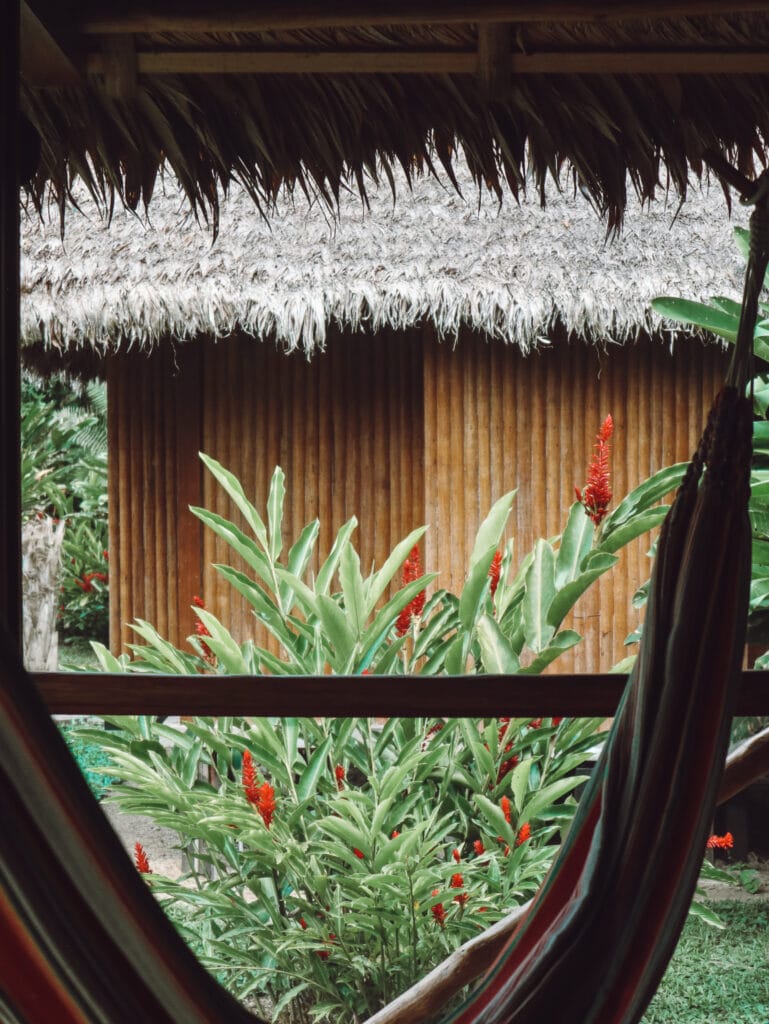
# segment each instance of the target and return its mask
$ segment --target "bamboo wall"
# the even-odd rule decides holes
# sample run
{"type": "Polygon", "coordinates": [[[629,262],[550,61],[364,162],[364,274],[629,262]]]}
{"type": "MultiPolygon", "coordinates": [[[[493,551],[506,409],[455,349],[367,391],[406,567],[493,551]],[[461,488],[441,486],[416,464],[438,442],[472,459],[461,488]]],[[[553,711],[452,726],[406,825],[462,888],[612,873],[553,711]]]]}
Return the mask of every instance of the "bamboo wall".
{"type": "MultiPolygon", "coordinates": [[[[454,348],[427,329],[365,337],[338,333],[328,339],[326,352],[310,360],[246,338],[179,346],[175,354],[114,357],[110,369],[111,634],[113,651],[131,637],[124,623],[139,615],[179,644],[192,630],[191,597],[199,593],[240,640],[254,635],[254,621],[245,602],[218,578],[211,565],[219,560],[235,564],[224,544],[200,528],[186,506],[196,503],[237,520],[237,516],[196,456],[199,449],[215,457],[240,477],[247,492],[263,510],[273,466],[280,464],[288,476],[284,544],[290,544],[310,518],[320,517],[320,555],[328,553],[337,529],[353,514],[361,525],[355,539],[364,569],[383,560],[397,540],[423,521],[431,525],[423,548],[427,570],[440,570],[440,585],[460,589],[477,527],[496,497],[517,486],[509,532],[521,557],[538,537],[560,533],[577,485],[583,487],[596,431],[609,411],[615,419],[611,482],[617,499],[660,467],[690,457],[723,372],[726,359],[718,348],[679,342],[672,356],[666,346],[648,339],[606,352],[564,339],[525,359],[515,348],[464,333],[454,348]]],[[[582,598],[569,625],[585,635],[587,640],[553,670],[600,671],[623,656],[623,640],[639,621],[629,602],[636,587],[649,575],[648,538],[624,550],[616,568],[582,598]]]]}

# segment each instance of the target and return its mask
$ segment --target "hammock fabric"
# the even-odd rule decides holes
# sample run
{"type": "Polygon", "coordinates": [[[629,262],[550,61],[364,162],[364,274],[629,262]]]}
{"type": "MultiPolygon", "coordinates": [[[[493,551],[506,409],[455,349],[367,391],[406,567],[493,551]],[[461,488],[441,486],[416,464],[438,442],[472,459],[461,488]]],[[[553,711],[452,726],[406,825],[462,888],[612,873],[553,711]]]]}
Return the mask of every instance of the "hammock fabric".
{"type": "MultiPolygon", "coordinates": [[[[641,1018],[668,964],[688,911],[705,848],[727,746],[744,645],[751,567],[751,530],[747,512],[752,436],[752,402],[743,395],[750,370],[757,303],[769,256],[769,216],[766,196],[761,197],[751,219],[751,247],[740,328],[727,386],[717,395],[706,429],[662,529],[652,579],[646,622],[637,660],[605,748],[579,805],[570,833],[532,907],[477,990],[450,1020],[459,1024],[631,1024],[641,1018]]],[[[769,178],[758,179],[765,194],[769,178]]]]}

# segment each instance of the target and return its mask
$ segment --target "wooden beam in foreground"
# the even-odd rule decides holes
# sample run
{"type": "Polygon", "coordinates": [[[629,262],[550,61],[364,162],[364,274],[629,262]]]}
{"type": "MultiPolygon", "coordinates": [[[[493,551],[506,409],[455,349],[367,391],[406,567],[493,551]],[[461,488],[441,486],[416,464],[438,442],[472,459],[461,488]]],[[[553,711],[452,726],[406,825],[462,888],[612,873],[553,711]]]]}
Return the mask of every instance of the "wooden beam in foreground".
{"type": "MultiPolygon", "coordinates": [[[[72,714],[226,715],[272,716],[294,715],[313,716],[491,717],[500,715],[533,716],[609,717],[614,714],[625,685],[625,676],[610,674],[583,674],[540,676],[386,677],[284,677],[113,675],[93,673],[38,673],[33,676],[50,713],[72,714]]],[[[736,715],[769,715],[769,672],[744,671],[736,715]]]]}
{"type": "MultiPolygon", "coordinates": [[[[487,46],[480,54],[473,51],[333,51],[183,51],[175,50],[139,52],[136,56],[137,72],[144,75],[189,74],[463,74],[490,73],[487,46]]],[[[769,52],[639,52],[551,52],[536,54],[509,53],[504,60],[497,51],[494,55],[494,81],[498,83],[503,75],[554,74],[729,74],[769,74],[769,52]]],[[[93,52],[86,59],[86,71],[91,74],[106,74],[109,68],[103,53],[93,52]]]]}
{"type": "Polygon", "coordinates": [[[82,81],[80,74],[70,56],[23,0],[20,5],[20,72],[26,83],[38,87],[55,87],[77,84],[82,81]]]}
{"type": "MultiPolygon", "coordinates": [[[[693,16],[724,15],[724,0],[673,0],[669,3],[636,1],[588,0],[584,3],[571,0],[480,0],[470,5],[464,0],[399,0],[383,4],[378,0],[331,0],[309,3],[305,0],[285,0],[279,3],[260,3],[249,10],[236,6],[210,7],[203,12],[154,9],[85,17],[78,27],[79,31],[89,34],[125,33],[186,33],[255,32],[273,29],[292,29],[357,26],[507,22],[531,22],[618,21],[638,18],[652,20],[693,16]]],[[[768,12],[768,0],[736,0],[726,5],[730,14],[768,12]]]]}
{"type": "Polygon", "coordinates": [[[769,774],[769,727],[745,740],[734,749],[727,759],[716,804],[721,805],[765,775],[769,774]]]}

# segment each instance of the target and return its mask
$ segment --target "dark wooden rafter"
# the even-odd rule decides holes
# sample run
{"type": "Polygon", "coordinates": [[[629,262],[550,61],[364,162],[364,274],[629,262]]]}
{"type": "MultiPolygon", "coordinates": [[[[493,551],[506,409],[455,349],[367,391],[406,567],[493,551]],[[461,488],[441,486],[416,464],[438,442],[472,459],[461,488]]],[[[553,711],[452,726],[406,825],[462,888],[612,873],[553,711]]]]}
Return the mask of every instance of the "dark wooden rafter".
{"type": "Polygon", "coordinates": [[[511,59],[511,25],[504,23],[483,23],[478,26],[478,76],[484,95],[491,100],[499,100],[504,99],[509,90],[510,81],[514,63],[511,59]]]}
{"type": "MultiPolygon", "coordinates": [[[[615,674],[582,674],[533,677],[524,675],[505,677],[484,676],[444,677],[344,677],[340,676],[294,677],[184,676],[41,673],[33,676],[51,713],[98,714],[317,716],[490,717],[508,714],[524,717],[553,716],[610,717],[615,713],[626,683],[626,676],[615,674]]],[[[745,671],[736,710],[737,715],[769,715],[769,672],[745,671]]]]}
{"type": "Polygon", "coordinates": [[[78,84],[82,79],[75,59],[65,48],[58,39],[23,0],[20,6],[20,72],[25,82],[36,87],[57,87],[78,84]]]}
{"type": "MultiPolygon", "coordinates": [[[[255,32],[266,30],[388,25],[442,24],[505,22],[556,22],[617,21],[638,18],[649,20],[691,16],[724,15],[724,0],[681,0],[669,3],[617,2],[603,0],[581,3],[558,0],[485,0],[469,5],[463,0],[398,0],[384,5],[375,0],[339,0],[309,4],[301,0],[289,0],[283,3],[264,3],[246,10],[241,7],[224,7],[203,12],[155,9],[85,17],[78,28],[85,34],[168,32],[194,33],[255,32]]],[[[769,12],[768,0],[740,0],[727,6],[730,13],[769,12]]]]}
{"type": "Polygon", "coordinates": [[[113,99],[128,100],[135,96],[138,88],[138,61],[133,36],[129,35],[107,35],[102,39],[101,60],[101,72],[104,76],[106,90],[113,99]]]}
{"type": "MultiPolygon", "coordinates": [[[[136,70],[142,75],[190,74],[478,74],[487,90],[498,91],[511,75],[542,74],[769,74],[769,53],[656,51],[652,52],[549,52],[525,54],[501,51],[506,32],[485,26],[479,37],[479,51],[440,50],[436,51],[327,51],[179,50],[139,51],[136,55],[136,70]]],[[[112,62],[103,51],[88,54],[84,69],[90,74],[112,74],[112,62]]]]}

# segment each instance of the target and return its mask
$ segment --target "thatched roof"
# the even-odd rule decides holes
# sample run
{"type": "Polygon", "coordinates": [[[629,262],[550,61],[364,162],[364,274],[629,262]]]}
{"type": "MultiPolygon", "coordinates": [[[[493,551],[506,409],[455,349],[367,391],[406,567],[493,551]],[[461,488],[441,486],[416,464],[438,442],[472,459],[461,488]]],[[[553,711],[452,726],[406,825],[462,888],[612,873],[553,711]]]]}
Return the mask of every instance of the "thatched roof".
{"type": "MultiPolygon", "coordinates": [[[[597,343],[622,342],[661,326],[648,307],[655,294],[680,294],[692,297],[727,294],[739,297],[741,268],[723,195],[715,185],[708,194],[695,189],[676,217],[678,203],[659,201],[644,209],[632,199],[621,238],[607,240],[604,224],[581,193],[560,194],[551,187],[545,209],[531,197],[518,204],[508,193],[501,204],[488,191],[479,203],[468,171],[460,169],[458,181],[468,198],[428,177],[416,180],[412,194],[404,186],[394,204],[389,188],[369,186],[369,209],[351,192],[340,197],[339,220],[330,219],[324,206],[281,197],[268,225],[243,192],[233,188],[221,205],[222,230],[216,239],[191,216],[180,190],[171,179],[155,198],[148,222],[120,208],[108,224],[88,202],[68,213],[68,231],[62,243],[56,208],[44,223],[32,212],[23,222],[21,281],[22,341],[33,350],[107,350],[134,345],[149,348],[165,339],[187,340],[203,334],[223,338],[239,330],[309,354],[323,346],[330,324],[373,332],[382,327],[403,328],[428,321],[449,338],[465,326],[517,345],[525,352],[537,346],[559,322],[570,332],[597,343]]],[[[735,220],[744,223],[747,214],[740,208],[735,220]]]]}
{"type": "Polygon", "coordinates": [[[220,193],[234,178],[265,208],[284,184],[334,201],[342,182],[364,189],[364,173],[450,166],[460,152],[478,183],[518,190],[528,182],[536,189],[567,163],[615,226],[622,217],[628,184],[649,199],[667,179],[684,195],[691,168],[699,176],[709,150],[748,170],[765,157],[769,131],[769,4],[754,0],[725,4],[684,0],[671,8],[658,2],[569,4],[548,0],[465,4],[454,0],[352,4],[320,0],[275,4],[231,3],[222,15],[212,2],[155,5],[83,0],[35,0],[34,9],[71,60],[23,62],[22,109],[33,129],[26,143],[24,163],[31,193],[39,202],[51,183],[63,205],[73,176],[81,176],[106,203],[114,190],[132,208],[151,201],[158,168],[168,161],[193,206],[217,218],[220,193]]]}

